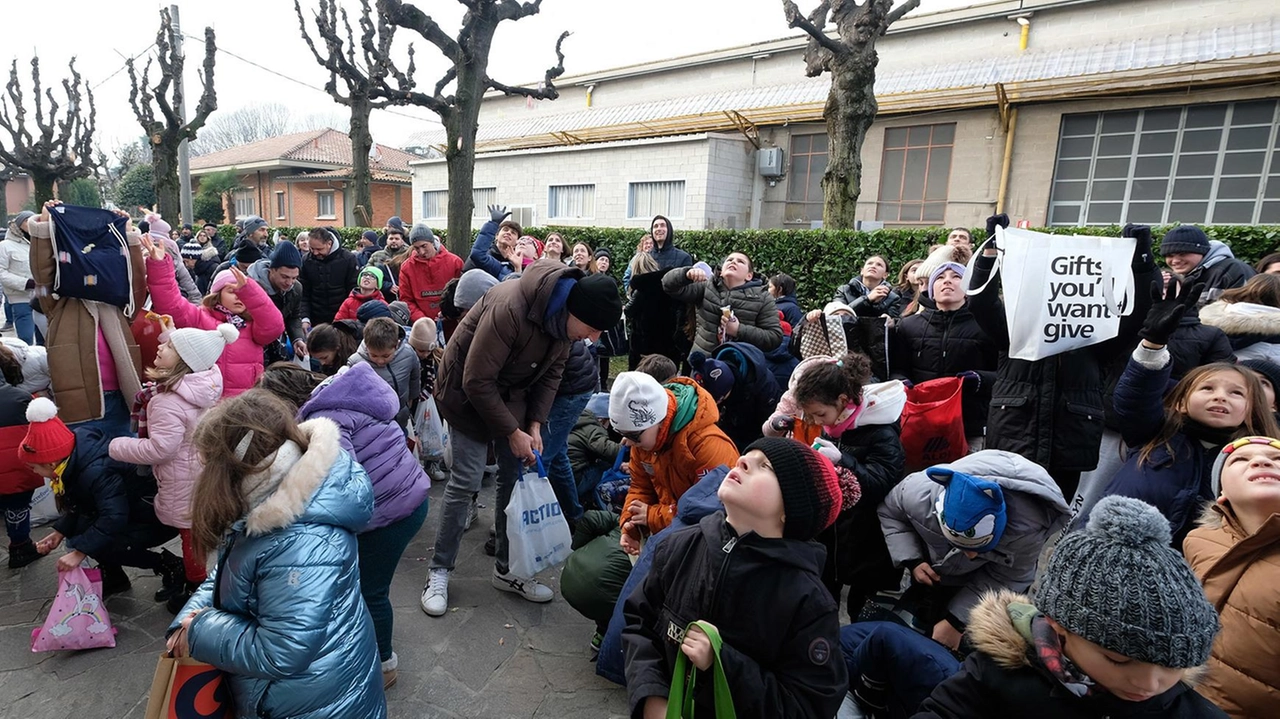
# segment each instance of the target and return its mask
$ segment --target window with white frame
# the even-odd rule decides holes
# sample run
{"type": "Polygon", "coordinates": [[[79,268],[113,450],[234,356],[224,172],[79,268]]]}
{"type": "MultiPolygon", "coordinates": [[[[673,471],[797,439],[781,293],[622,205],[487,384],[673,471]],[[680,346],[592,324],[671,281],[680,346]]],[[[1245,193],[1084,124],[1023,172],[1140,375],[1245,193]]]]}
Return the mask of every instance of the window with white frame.
{"type": "Polygon", "coordinates": [[[275,191],[276,207],[276,218],[281,220],[286,219],[286,206],[285,193],[282,191],[275,191]]]}
{"type": "Polygon", "coordinates": [[[589,219],[594,217],[595,184],[575,185],[550,186],[548,198],[548,219],[589,219]]]}
{"type": "Polygon", "coordinates": [[[1251,224],[1280,222],[1280,123],[1277,100],[1268,100],[1069,115],[1063,115],[1050,203],[1050,225],[1157,224],[1174,222],[1251,224]]]}
{"type": "Polygon", "coordinates": [[[488,220],[489,215],[488,205],[497,204],[497,192],[496,188],[473,188],[473,218],[488,220]]]}
{"type": "Polygon", "coordinates": [[[235,214],[237,219],[248,217],[255,214],[254,192],[253,188],[242,188],[234,191],[233,196],[235,214]]]}
{"type": "Polygon", "coordinates": [[[520,224],[522,228],[528,228],[536,225],[536,208],[533,206],[513,206],[509,208],[511,214],[510,219],[520,224]]]}
{"type": "Polygon", "coordinates": [[[433,190],[422,192],[422,219],[447,219],[447,190],[433,190]]]}
{"type": "Polygon", "coordinates": [[[628,218],[648,219],[656,215],[661,215],[674,219],[683,218],[685,199],[685,180],[675,180],[673,181],[636,182],[629,183],[627,213],[628,218]]]}
{"type": "Polygon", "coordinates": [[[335,192],[331,190],[317,191],[317,218],[324,219],[336,219],[336,209],[335,192]]]}

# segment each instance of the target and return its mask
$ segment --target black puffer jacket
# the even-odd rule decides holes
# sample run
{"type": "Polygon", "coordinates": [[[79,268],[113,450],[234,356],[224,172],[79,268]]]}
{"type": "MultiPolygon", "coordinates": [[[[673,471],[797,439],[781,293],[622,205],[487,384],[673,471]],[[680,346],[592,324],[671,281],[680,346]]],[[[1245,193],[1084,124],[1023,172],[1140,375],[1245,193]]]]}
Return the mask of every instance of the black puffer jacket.
{"type": "Polygon", "coordinates": [[[1175,333],[1171,336],[1167,347],[1172,357],[1172,378],[1176,381],[1198,366],[1215,362],[1234,362],[1234,353],[1231,342],[1223,330],[1202,323],[1197,310],[1193,308],[1184,315],[1175,333]]]}
{"type": "Polygon", "coordinates": [[[631,294],[624,309],[629,331],[630,368],[633,369],[643,355],[659,354],[669,358],[678,365],[683,357],[680,346],[688,341],[677,341],[682,334],[680,321],[683,316],[683,308],[677,300],[666,293],[662,288],[663,270],[632,276],[630,287],[631,294]]]}
{"type": "Polygon", "coordinates": [[[719,276],[700,282],[692,282],[687,277],[688,267],[678,267],[667,272],[662,279],[663,289],[671,296],[685,303],[696,305],[698,314],[697,330],[693,349],[709,354],[720,342],[718,335],[723,306],[730,306],[739,323],[738,337],[725,339],[752,344],[765,352],[775,349],[781,342],[783,336],[779,317],[774,300],[759,279],[752,279],[733,289],[726,287],[719,276]]]}
{"type": "Polygon", "coordinates": [[[896,422],[892,424],[875,424],[854,428],[843,433],[836,443],[842,454],[840,465],[852,471],[858,479],[862,494],[857,504],[851,509],[841,512],[835,523],[818,537],[828,551],[822,579],[830,586],[836,584],[849,585],[862,594],[893,587],[901,576],[901,571],[894,568],[879,524],[877,509],[891,491],[903,478],[906,458],[900,439],[900,425],[896,422]]]}
{"type": "Polygon", "coordinates": [[[999,350],[995,343],[982,329],[967,304],[954,311],[942,311],[930,306],[918,314],[900,319],[890,336],[890,369],[892,378],[909,380],[915,384],[941,377],[952,377],[964,371],[976,371],[980,377],[979,383],[966,383],[962,401],[966,437],[982,436],[985,426],[999,358],[999,350]]]}
{"type": "Polygon", "coordinates": [[[131,547],[159,524],[154,512],[155,483],[153,479],[138,477],[135,466],[112,460],[108,453],[109,438],[97,427],[74,428],[75,446],[63,474],[64,484],[61,515],[52,527],[66,537],[66,547],[96,558],[107,552],[119,552],[131,547]]]}
{"type": "MultiPolygon", "coordinates": [[[[999,365],[988,417],[985,448],[1014,452],[1046,468],[1051,473],[1088,471],[1096,468],[1104,424],[1104,369],[1119,357],[1127,358],[1137,341],[1137,334],[1151,305],[1150,293],[1142,290],[1135,292],[1134,309],[1129,316],[1121,318],[1118,336],[1114,340],[1056,355],[1035,362],[1003,357],[999,365]]],[[[999,294],[999,283],[992,282],[981,292],[970,298],[970,308],[981,327],[1003,352],[1010,346],[1004,306],[999,294]]],[[[1132,267],[1135,288],[1149,288],[1157,273],[1150,254],[1135,255],[1132,267]]],[[[976,261],[971,286],[984,286],[993,271],[995,258],[980,255],[976,261]]]]}
{"type": "Polygon", "coordinates": [[[358,268],[355,255],[346,249],[335,246],[329,254],[322,258],[312,255],[306,258],[301,267],[299,279],[303,288],[301,307],[302,317],[310,319],[312,326],[332,322],[343,302],[357,283],[358,268]]]}
{"type": "MultiPolygon", "coordinates": [[[[622,633],[631,716],[642,716],[645,700],[651,696],[667,698],[683,631],[693,620],[704,620],[717,627],[723,640],[721,658],[738,717],[768,719],[781,717],[820,718],[834,717],[847,690],[847,670],[839,654],[837,606],[817,579],[824,551],[816,542],[787,539],[768,539],[752,532],[740,537],[726,521],[723,511],[703,517],[698,526],[677,530],[655,548],[652,566],[639,588],[626,599],[623,612],[626,625],[622,633]]],[[[701,671],[695,689],[696,716],[714,716],[713,681],[701,671]]]]}
{"type": "Polygon", "coordinates": [[[579,340],[572,343],[566,361],[562,378],[556,396],[571,396],[594,391],[599,383],[599,366],[596,357],[584,341],[579,340]]]}
{"type": "Polygon", "coordinates": [[[890,286],[889,294],[878,302],[872,302],[868,296],[869,291],[858,277],[854,277],[847,283],[837,289],[834,299],[849,305],[858,315],[876,317],[884,315],[894,318],[899,317],[905,304],[900,294],[890,286]]]}

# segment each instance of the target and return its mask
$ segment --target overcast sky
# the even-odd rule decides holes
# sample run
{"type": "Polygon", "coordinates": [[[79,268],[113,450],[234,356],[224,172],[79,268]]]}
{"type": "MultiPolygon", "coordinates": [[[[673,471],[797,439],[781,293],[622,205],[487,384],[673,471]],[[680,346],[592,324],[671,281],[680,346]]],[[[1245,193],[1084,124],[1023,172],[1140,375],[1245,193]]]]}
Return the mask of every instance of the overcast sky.
{"type": "MultiPolygon", "coordinates": [[[[554,39],[565,29],[574,34],[565,41],[566,74],[576,74],[790,36],[780,0],[545,0],[539,15],[499,25],[490,62],[490,76],[512,85],[536,81],[554,62],[554,39]]],[[[142,134],[128,106],[129,80],[123,68],[125,58],[142,52],[153,42],[159,22],[158,8],[171,4],[145,0],[59,0],[55,3],[0,0],[7,30],[0,54],[6,65],[16,56],[24,88],[29,87],[29,59],[39,53],[46,86],[63,76],[67,61],[75,54],[81,74],[94,89],[100,146],[107,151],[142,134]]],[[[219,53],[216,72],[219,111],[230,111],[256,102],[281,102],[301,116],[342,111],[321,88],[328,79],[301,39],[292,0],[178,0],[183,31],[202,40],[186,42],[188,109],[192,111],[200,93],[196,74],[203,57],[203,27],[213,26],[219,48],[262,65],[258,68],[225,53],[219,53]]],[[[371,122],[376,142],[397,146],[436,117],[424,108],[407,107],[388,112],[376,111],[371,122]]],[[[396,40],[401,53],[413,35],[418,61],[418,83],[431,88],[446,66],[438,51],[415,34],[401,29],[396,40]]],[[[462,16],[461,5],[447,0],[418,0],[418,6],[436,17],[447,32],[455,35],[462,16]]],[[[977,3],[982,0],[923,0],[919,13],[977,3]]],[[[354,13],[358,13],[358,0],[339,0],[354,13]]],[[[309,15],[317,0],[302,0],[303,11],[309,15]]],[[[800,0],[799,5],[805,12],[817,2],[800,0]]]]}

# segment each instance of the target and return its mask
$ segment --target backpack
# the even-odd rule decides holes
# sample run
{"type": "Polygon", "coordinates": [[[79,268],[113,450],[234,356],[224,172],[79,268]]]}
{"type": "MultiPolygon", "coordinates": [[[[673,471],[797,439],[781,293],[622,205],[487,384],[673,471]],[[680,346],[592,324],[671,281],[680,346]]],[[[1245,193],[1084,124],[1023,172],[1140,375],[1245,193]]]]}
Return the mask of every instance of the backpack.
{"type": "Polygon", "coordinates": [[[67,205],[51,206],[51,239],[55,261],[54,293],[62,296],[101,302],[123,309],[126,314],[133,314],[132,271],[126,234],[128,218],[107,210],[67,205]]]}

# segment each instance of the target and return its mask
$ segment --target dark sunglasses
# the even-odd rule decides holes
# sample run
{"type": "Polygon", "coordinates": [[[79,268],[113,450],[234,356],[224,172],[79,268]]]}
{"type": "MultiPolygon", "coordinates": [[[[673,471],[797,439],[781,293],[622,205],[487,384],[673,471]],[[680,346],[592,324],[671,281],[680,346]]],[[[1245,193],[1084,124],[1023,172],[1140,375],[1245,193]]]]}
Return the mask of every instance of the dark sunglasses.
{"type": "Polygon", "coordinates": [[[640,430],[638,431],[626,432],[620,431],[619,433],[622,438],[629,440],[634,443],[639,443],[645,430],[640,430]]]}

